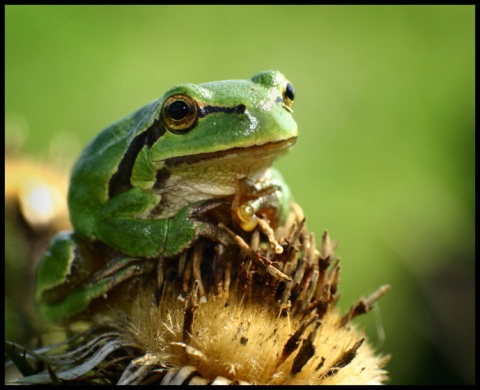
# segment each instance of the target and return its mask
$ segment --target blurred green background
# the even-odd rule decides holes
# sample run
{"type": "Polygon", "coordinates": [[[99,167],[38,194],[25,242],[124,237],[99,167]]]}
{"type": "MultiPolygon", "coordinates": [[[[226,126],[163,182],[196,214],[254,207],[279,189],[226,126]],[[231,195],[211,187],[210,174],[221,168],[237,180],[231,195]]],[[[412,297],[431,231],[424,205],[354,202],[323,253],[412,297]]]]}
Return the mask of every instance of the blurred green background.
{"type": "MultiPolygon", "coordinates": [[[[5,83],[6,144],[19,146],[25,155],[45,159],[75,156],[100,129],[163,94],[166,89],[179,83],[247,78],[261,70],[275,69],[285,73],[296,89],[294,112],[301,134],[294,148],[276,164],[290,185],[298,203],[304,208],[308,226],[319,238],[325,229],[340,243],[336,251],[342,257],[341,306],[343,310],[384,283],[391,284],[392,290],[380,300],[376,311],[356,320],[380,351],[393,356],[388,365],[392,384],[473,384],[475,379],[474,364],[474,153],[474,50],[475,6],[11,6],[5,6],[5,83]]],[[[6,338],[15,338],[15,311],[7,310],[6,338]]],[[[19,282],[7,276],[7,287],[19,282]]],[[[6,298],[7,309],[16,305],[6,298]]]]}

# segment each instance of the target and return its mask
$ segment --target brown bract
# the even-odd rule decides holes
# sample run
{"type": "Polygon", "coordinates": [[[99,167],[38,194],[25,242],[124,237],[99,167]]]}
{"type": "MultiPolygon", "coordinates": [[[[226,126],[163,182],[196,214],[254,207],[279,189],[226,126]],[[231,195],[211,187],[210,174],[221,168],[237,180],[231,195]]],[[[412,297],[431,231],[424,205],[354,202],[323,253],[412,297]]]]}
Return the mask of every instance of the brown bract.
{"type": "Polygon", "coordinates": [[[63,364],[57,352],[51,351],[46,354],[51,361],[50,370],[16,381],[26,383],[51,383],[53,378],[62,383],[161,384],[327,384],[383,384],[388,377],[384,367],[389,358],[375,353],[364,334],[350,322],[356,315],[368,312],[379,297],[389,289],[384,285],[369,297],[352,306],[351,310],[342,315],[336,307],[340,268],[327,231],[323,235],[320,250],[316,245],[314,235],[308,232],[302,210],[295,204],[287,222],[270,233],[264,226],[249,232],[236,231],[232,226],[225,227],[236,239],[237,244],[227,247],[203,238],[179,258],[164,259],[159,268],[160,274],[131,281],[105,301],[108,305],[86,331],[68,344],[68,353],[82,355],[81,363],[63,364]],[[162,280],[159,290],[156,280],[162,280]]]}

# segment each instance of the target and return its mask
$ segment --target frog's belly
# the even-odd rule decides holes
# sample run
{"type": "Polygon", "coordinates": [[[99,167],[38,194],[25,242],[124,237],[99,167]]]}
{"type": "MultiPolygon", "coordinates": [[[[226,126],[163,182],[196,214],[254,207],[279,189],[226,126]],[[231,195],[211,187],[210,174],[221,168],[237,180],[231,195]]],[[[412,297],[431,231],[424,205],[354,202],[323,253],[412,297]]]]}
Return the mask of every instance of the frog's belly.
{"type": "Polygon", "coordinates": [[[167,218],[173,216],[182,208],[187,205],[198,201],[235,195],[237,178],[243,177],[254,183],[269,182],[271,174],[271,166],[274,160],[294,142],[294,139],[252,147],[232,149],[222,152],[204,154],[166,160],[164,165],[162,174],[157,176],[163,181],[155,184],[156,192],[161,195],[161,200],[156,210],[159,218],[167,218]]]}
{"type": "Polygon", "coordinates": [[[168,218],[174,216],[181,209],[187,205],[195,203],[199,201],[230,196],[235,193],[235,189],[228,186],[221,186],[204,183],[197,183],[190,186],[183,185],[184,184],[173,187],[169,191],[162,194],[159,211],[162,210],[158,216],[160,218],[168,218]]]}
{"type": "Polygon", "coordinates": [[[251,173],[253,172],[235,172],[209,167],[209,169],[198,172],[184,172],[180,175],[173,175],[166,181],[165,186],[160,192],[161,198],[159,206],[156,211],[160,211],[159,218],[167,218],[176,214],[180,209],[189,204],[204,200],[227,197],[235,194],[236,188],[235,186],[236,178],[242,177],[246,177],[253,182],[264,181],[269,176],[266,171],[251,173]]]}

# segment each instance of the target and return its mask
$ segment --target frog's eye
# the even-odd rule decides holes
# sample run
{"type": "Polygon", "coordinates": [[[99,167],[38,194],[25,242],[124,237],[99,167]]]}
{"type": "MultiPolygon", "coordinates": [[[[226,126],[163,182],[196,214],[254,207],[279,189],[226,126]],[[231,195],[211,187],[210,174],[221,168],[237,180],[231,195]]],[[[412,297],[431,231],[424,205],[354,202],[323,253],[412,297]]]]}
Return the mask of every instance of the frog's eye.
{"type": "Polygon", "coordinates": [[[163,120],[170,131],[174,133],[183,133],[188,131],[193,128],[197,120],[197,114],[198,108],[195,100],[188,96],[183,94],[176,94],[167,98],[162,108],[163,120]]]}
{"type": "Polygon", "coordinates": [[[288,82],[285,86],[283,92],[283,96],[284,104],[289,108],[291,108],[293,106],[294,100],[294,88],[292,84],[288,82]]]}

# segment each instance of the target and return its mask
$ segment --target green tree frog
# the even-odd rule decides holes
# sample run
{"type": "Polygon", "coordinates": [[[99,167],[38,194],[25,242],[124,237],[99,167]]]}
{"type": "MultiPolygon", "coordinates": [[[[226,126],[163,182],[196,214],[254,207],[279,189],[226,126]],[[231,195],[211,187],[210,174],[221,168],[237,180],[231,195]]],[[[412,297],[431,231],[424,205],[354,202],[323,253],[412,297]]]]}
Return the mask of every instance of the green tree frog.
{"type": "Polygon", "coordinates": [[[191,246],[200,237],[206,237],[229,246],[229,237],[216,222],[201,217],[221,204],[229,204],[235,224],[245,231],[254,229],[257,215],[263,214],[273,226],[285,219],[290,207],[290,193],[280,174],[271,166],[274,160],[294,143],[297,137],[297,126],[292,116],[294,88],[284,75],[276,71],[264,71],[247,80],[218,81],[202,84],[181,84],[167,91],[163,96],[108,127],[98,134],[84,150],[72,169],[68,197],[68,203],[73,232],[60,232],[53,240],[38,266],[36,284],[36,299],[39,310],[47,318],[54,321],[69,318],[85,310],[94,299],[104,296],[114,287],[133,276],[154,271],[153,262],[179,255],[191,246]]]}

